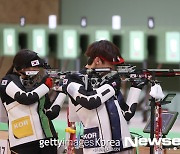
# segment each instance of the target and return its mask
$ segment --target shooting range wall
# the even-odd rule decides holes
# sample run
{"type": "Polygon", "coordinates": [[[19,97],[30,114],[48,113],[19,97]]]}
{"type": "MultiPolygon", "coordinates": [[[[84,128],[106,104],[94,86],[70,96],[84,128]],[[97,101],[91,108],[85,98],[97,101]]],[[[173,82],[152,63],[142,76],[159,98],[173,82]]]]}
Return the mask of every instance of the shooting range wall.
{"type": "Polygon", "coordinates": [[[75,0],[77,1],[71,0],[61,0],[61,24],[66,25],[80,25],[80,20],[82,17],[86,17],[87,19],[88,26],[103,26],[101,25],[111,26],[111,19],[113,15],[120,15],[121,17],[122,23],[122,27],[131,26],[140,26],[147,27],[147,21],[148,17],[154,17],[155,21],[155,28],[167,26],[171,27],[175,27],[180,25],[180,20],[178,20],[178,16],[180,13],[179,8],[180,4],[180,0],[172,0],[174,1],[168,0],[75,0]]]}
{"type": "MultiPolygon", "coordinates": [[[[86,28],[83,28],[79,26],[58,26],[54,29],[49,29],[47,25],[29,25],[22,27],[18,25],[5,25],[1,24],[0,27],[0,37],[2,41],[0,41],[0,52],[1,58],[8,57],[10,58],[14,56],[18,50],[24,48],[28,48],[37,52],[41,57],[52,58],[56,59],[61,62],[64,62],[64,60],[75,61],[79,60],[81,61],[80,65],[83,66],[86,62],[86,58],[84,57],[84,53],[90,43],[97,40],[106,39],[111,41],[117,45],[120,49],[120,51],[127,63],[135,64],[139,68],[155,68],[159,67],[166,68],[172,68],[176,69],[179,68],[180,60],[180,28],[172,29],[173,28],[156,29],[152,31],[147,28],[139,27],[126,27],[119,30],[114,30],[108,26],[90,26],[86,28]]],[[[180,91],[179,86],[173,86],[168,84],[170,89],[180,91]]],[[[74,66],[69,69],[76,69],[74,66]]],[[[177,79],[177,84],[179,81],[177,79]]]]}

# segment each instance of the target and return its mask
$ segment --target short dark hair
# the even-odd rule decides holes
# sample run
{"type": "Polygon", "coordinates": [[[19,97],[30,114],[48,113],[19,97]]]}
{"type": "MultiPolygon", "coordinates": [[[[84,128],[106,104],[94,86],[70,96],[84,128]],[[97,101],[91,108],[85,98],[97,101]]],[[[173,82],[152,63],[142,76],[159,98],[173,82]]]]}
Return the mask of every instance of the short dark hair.
{"type": "Polygon", "coordinates": [[[98,57],[105,61],[107,61],[115,65],[115,64],[119,64],[124,62],[124,61],[121,55],[120,56],[120,51],[118,47],[116,45],[109,41],[105,40],[99,40],[101,41],[97,41],[88,46],[87,50],[86,50],[85,54],[88,58],[88,64],[91,65],[93,61],[96,57],[98,57]]]}

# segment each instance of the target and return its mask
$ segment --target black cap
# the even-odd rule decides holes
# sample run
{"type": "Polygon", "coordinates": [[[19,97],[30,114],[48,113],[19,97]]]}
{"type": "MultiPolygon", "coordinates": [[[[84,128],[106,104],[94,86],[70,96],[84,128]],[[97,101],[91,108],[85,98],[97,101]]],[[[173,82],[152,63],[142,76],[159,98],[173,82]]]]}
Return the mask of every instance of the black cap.
{"type": "Polygon", "coordinates": [[[33,67],[45,67],[47,65],[44,60],[39,57],[36,52],[26,49],[23,49],[19,51],[14,58],[13,63],[13,65],[17,71],[18,71],[24,68],[33,67]]]}

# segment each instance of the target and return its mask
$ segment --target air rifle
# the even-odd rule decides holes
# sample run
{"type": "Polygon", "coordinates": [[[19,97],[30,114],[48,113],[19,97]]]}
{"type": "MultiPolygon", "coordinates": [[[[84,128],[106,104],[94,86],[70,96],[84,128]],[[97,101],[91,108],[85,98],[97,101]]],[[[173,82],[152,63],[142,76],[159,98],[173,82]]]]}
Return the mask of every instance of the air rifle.
{"type": "Polygon", "coordinates": [[[117,74],[121,77],[122,81],[129,81],[136,80],[140,80],[144,78],[149,79],[147,80],[151,81],[151,77],[171,77],[180,76],[180,69],[136,69],[136,66],[128,65],[120,65],[114,70],[113,70],[110,68],[101,68],[87,69],[87,74],[91,76],[91,77],[95,79],[96,78],[102,77],[102,73],[106,73],[107,75],[106,77],[107,79],[112,77],[112,76],[117,74]]]}
{"type": "Polygon", "coordinates": [[[154,79],[156,77],[171,77],[180,76],[180,69],[136,69],[136,66],[134,66],[127,64],[129,65],[121,65],[117,66],[114,70],[110,68],[98,68],[86,69],[85,75],[77,71],[73,71],[61,72],[60,70],[56,69],[48,69],[47,72],[51,78],[53,78],[57,81],[63,80],[67,74],[72,74],[74,73],[83,77],[88,75],[88,79],[91,79],[93,83],[94,82],[98,82],[98,81],[100,78],[102,83],[102,76],[106,75],[105,76],[105,78],[103,78],[104,82],[114,76],[118,74],[122,80],[123,81],[141,80],[141,79],[145,78],[149,80],[150,82],[153,75],[154,79]]]}

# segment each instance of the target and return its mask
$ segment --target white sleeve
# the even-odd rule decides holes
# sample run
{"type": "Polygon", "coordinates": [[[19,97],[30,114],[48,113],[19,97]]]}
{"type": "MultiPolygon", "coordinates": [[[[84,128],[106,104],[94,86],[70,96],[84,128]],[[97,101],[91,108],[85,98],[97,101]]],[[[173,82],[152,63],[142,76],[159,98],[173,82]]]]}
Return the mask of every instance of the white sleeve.
{"type": "Polygon", "coordinates": [[[126,103],[123,99],[121,103],[120,101],[120,106],[122,110],[122,112],[126,120],[128,121],[134,116],[137,106],[139,98],[141,91],[141,89],[137,88],[131,87],[129,91],[128,96],[126,101],[126,103]]]}
{"type": "Polygon", "coordinates": [[[126,103],[129,107],[130,106],[135,103],[138,103],[139,98],[141,91],[141,89],[137,88],[131,87],[129,91],[126,103]]]}
{"type": "Polygon", "coordinates": [[[7,95],[14,99],[15,100],[19,103],[21,104],[28,105],[32,104],[36,102],[47,93],[49,92],[49,88],[44,84],[42,84],[35,89],[29,92],[24,91],[17,86],[12,80],[6,87],[5,91],[7,95]]]}
{"type": "Polygon", "coordinates": [[[63,104],[64,103],[66,98],[66,94],[60,92],[53,103],[51,107],[51,108],[56,105],[60,106],[61,109],[63,104]]]}
{"type": "Polygon", "coordinates": [[[79,104],[85,108],[90,110],[98,107],[103,103],[105,102],[113,96],[115,95],[115,91],[112,86],[108,85],[110,84],[105,84],[98,88],[94,90],[90,91],[85,90],[85,87],[79,83],[71,82],[67,87],[67,91],[69,95],[73,98],[76,103],[76,105],[79,104]]]}

